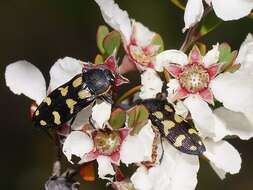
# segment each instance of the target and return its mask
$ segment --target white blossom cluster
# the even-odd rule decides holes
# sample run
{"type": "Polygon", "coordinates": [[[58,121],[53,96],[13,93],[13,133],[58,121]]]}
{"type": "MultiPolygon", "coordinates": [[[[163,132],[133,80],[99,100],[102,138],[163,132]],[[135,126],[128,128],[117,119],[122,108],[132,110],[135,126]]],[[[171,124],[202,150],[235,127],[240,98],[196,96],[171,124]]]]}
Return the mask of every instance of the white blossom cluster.
{"type": "MultiPolygon", "coordinates": [[[[197,46],[193,47],[189,54],[176,49],[172,49],[159,52],[159,45],[152,44],[152,39],[156,34],[140,23],[130,19],[126,11],[121,10],[113,0],[94,0],[99,6],[105,22],[120,33],[126,54],[127,61],[123,64],[134,64],[140,73],[142,87],[138,96],[142,99],[156,98],[157,94],[162,92],[163,84],[167,84],[167,101],[173,105],[177,114],[186,119],[190,116],[206,148],[204,154],[211,166],[221,179],[225,179],[226,173],[235,174],[240,171],[242,159],[239,152],[229,143],[224,139],[228,136],[236,136],[243,140],[248,140],[253,136],[253,37],[250,33],[241,45],[238,55],[232,64],[240,66],[235,72],[225,72],[222,68],[224,63],[220,63],[220,44],[214,45],[212,49],[203,56],[197,46]],[[163,72],[167,72],[172,77],[167,81],[163,81],[159,74],[163,72]],[[217,102],[221,103],[222,107],[212,108],[217,102]]],[[[98,132],[106,126],[111,115],[112,105],[105,102],[98,102],[93,106],[79,112],[70,130],[66,135],[62,150],[69,161],[73,163],[72,156],[74,155],[80,158],[78,165],[95,160],[98,164],[98,174],[100,178],[110,180],[118,190],[123,190],[133,188],[137,190],[195,190],[197,183],[197,174],[200,168],[198,156],[186,154],[178,151],[164,139],[163,143],[164,155],[160,163],[158,158],[152,167],[147,167],[146,162],[152,162],[154,152],[159,156],[163,153],[160,142],[154,151],[156,135],[149,120],[137,135],[129,135],[130,131],[127,127],[118,130],[119,135],[117,151],[106,153],[96,150],[96,137],[98,132]],[[137,164],[138,168],[126,182],[113,181],[112,176],[116,174],[113,165],[121,165],[137,164]],[[97,133],[84,131],[84,123],[88,123],[90,114],[95,124],[97,133]]],[[[35,66],[26,61],[19,61],[9,65],[6,69],[5,77],[7,86],[16,94],[23,94],[32,99],[39,105],[45,96],[61,85],[65,83],[78,74],[82,72],[82,62],[73,58],[66,57],[57,61],[50,69],[50,82],[48,88],[42,73],[35,66]]],[[[249,14],[253,7],[253,0],[204,0],[205,3],[213,8],[218,17],[226,21],[241,18],[249,14]]],[[[202,19],[204,9],[203,0],[188,0],[184,17],[186,30],[193,26],[202,19]]]]}

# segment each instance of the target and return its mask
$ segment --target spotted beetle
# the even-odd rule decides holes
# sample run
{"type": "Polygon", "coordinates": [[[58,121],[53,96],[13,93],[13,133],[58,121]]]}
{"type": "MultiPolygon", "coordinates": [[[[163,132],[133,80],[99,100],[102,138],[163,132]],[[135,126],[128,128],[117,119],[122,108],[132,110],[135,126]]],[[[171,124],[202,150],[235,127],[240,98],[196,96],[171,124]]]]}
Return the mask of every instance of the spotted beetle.
{"type": "Polygon", "coordinates": [[[34,113],[32,119],[33,123],[35,127],[52,128],[58,127],[75,117],[77,113],[91,105],[93,105],[96,99],[99,98],[104,100],[112,104],[112,92],[111,90],[113,86],[118,86],[128,81],[116,71],[116,61],[114,56],[109,56],[106,60],[104,64],[98,65],[90,65],[84,64],[82,73],[77,75],[70,80],[53,91],[48,95],[38,107],[34,113]]]}
{"type": "Polygon", "coordinates": [[[205,147],[200,138],[196,130],[187,122],[180,116],[176,114],[174,109],[172,105],[165,100],[153,99],[141,100],[141,102],[149,111],[149,117],[153,125],[157,127],[162,137],[167,139],[169,143],[173,145],[177,149],[182,152],[188,154],[197,155],[201,155],[205,151],[205,147]]]}

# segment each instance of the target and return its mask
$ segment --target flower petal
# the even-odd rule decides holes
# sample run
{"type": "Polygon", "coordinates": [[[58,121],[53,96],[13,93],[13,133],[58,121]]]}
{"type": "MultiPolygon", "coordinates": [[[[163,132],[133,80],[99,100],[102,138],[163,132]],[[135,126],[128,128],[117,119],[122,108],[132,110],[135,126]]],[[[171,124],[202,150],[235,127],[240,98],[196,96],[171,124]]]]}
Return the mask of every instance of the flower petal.
{"type": "Polygon", "coordinates": [[[102,128],[103,128],[104,123],[108,121],[110,117],[111,113],[111,107],[112,105],[104,101],[100,103],[97,103],[92,109],[92,119],[96,122],[94,123],[98,126],[95,127],[102,128]]]}
{"type": "Polygon", "coordinates": [[[192,49],[189,54],[190,63],[194,64],[198,64],[202,63],[202,56],[200,51],[198,47],[199,46],[194,45],[192,49]]]}
{"type": "Polygon", "coordinates": [[[112,166],[110,158],[106,156],[100,156],[97,158],[98,168],[98,174],[101,179],[113,180],[111,179],[113,178],[107,177],[105,176],[108,175],[114,175],[115,173],[115,172],[112,166]]]}
{"type": "Polygon", "coordinates": [[[252,34],[248,34],[248,35],[245,40],[242,44],[239,51],[238,55],[236,59],[236,63],[241,64],[241,66],[240,70],[243,69],[250,71],[252,74],[253,72],[253,38],[252,34]]]}
{"type": "Polygon", "coordinates": [[[210,79],[211,80],[215,78],[219,71],[219,65],[218,64],[214,64],[210,66],[209,66],[207,71],[210,79]]]}
{"type": "Polygon", "coordinates": [[[194,25],[201,20],[204,10],[204,9],[203,5],[202,0],[188,0],[187,3],[184,16],[185,27],[184,27],[183,31],[185,31],[194,25]]]}
{"type": "Polygon", "coordinates": [[[86,133],[78,131],[74,131],[70,133],[70,134],[66,139],[63,145],[63,152],[67,158],[69,162],[73,163],[72,157],[73,155],[80,158],[81,159],[84,155],[92,150],[94,146],[93,143],[93,141],[86,133]]]}
{"type": "Polygon", "coordinates": [[[199,134],[203,137],[213,137],[214,135],[214,117],[211,109],[206,102],[201,99],[200,97],[196,96],[190,96],[184,100],[184,103],[190,112],[196,128],[199,130],[199,134]]]}
{"type": "Polygon", "coordinates": [[[203,141],[206,147],[206,151],[204,154],[216,168],[217,170],[217,168],[227,173],[234,174],[239,173],[241,167],[241,163],[242,161],[239,153],[232,145],[225,141],[214,142],[211,140],[205,140],[203,141]]]}
{"type": "Polygon", "coordinates": [[[206,68],[212,65],[213,64],[218,62],[219,58],[219,44],[215,45],[214,45],[212,50],[208,51],[206,55],[203,58],[203,63],[206,68]]]}
{"type": "Polygon", "coordinates": [[[149,121],[141,130],[137,135],[133,136],[129,135],[121,145],[120,154],[121,161],[126,164],[136,163],[144,161],[151,161],[152,159],[152,155],[153,143],[155,136],[151,126],[151,122],[149,121]]]}
{"type": "Polygon", "coordinates": [[[199,94],[202,99],[210,104],[214,104],[213,94],[212,93],[210,89],[208,88],[205,89],[199,92],[199,94]]]}
{"type": "Polygon", "coordinates": [[[224,107],[225,107],[233,111],[240,112],[253,113],[253,99],[252,101],[253,93],[253,75],[250,74],[246,72],[242,72],[238,71],[234,73],[227,73],[221,74],[211,81],[210,86],[215,98],[219,101],[223,103],[224,107]]]}
{"type": "Polygon", "coordinates": [[[132,32],[132,29],[131,22],[128,15],[126,11],[120,9],[118,5],[112,0],[95,0],[95,1],[99,6],[101,10],[102,15],[106,23],[112,27],[114,29],[120,32],[122,36],[125,43],[129,44],[132,32]]]}
{"type": "Polygon", "coordinates": [[[46,95],[46,85],[45,80],[42,74],[37,67],[26,61],[19,61],[9,65],[6,67],[5,76],[6,84],[10,89],[12,92],[18,95],[23,94],[36,101],[37,104],[39,105],[46,95]]]}
{"type": "Polygon", "coordinates": [[[89,122],[89,118],[92,112],[92,106],[94,105],[91,105],[87,107],[88,108],[82,109],[78,114],[77,112],[76,119],[75,117],[73,124],[72,122],[71,129],[74,130],[81,130],[86,123],[89,122]]]}
{"type": "Polygon", "coordinates": [[[162,90],[163,83],[162,81],[156,72],[152,69],[149,68],[141,74],[141,80],[142,86],[140,94],[139,93],[140,98],[144,99],[155,98],[157,93],[161,92],[162,90]]]}
{"type": "Polygon", "coordinates": [[[179,76],[183,71],[181,67],[175,64],[169,64],[166,68],[167,70],[173,77],[178,78],[179,76]]]}
{"type": "Polygon", "coordinates": [[[253,1],[249,0],[212,0],[212,5],[215,12],[218,17],[225,21],[232,20],[236,20],[248,15],[252,9],[253,7],[253,1]]]}
{"type": "Polygon", "coordinates": [[[174,107],[175,111],[175,113],[179,115],[184,118],[186,118],[188,116],[189,110],[187,109],[182,101],[178,101],[174,107]]]}
{"type": "Polygon", "coordinates": [[[242,113],[238,112],[234,112],[227,109],[223,107],[221,107],[213,111],[216,117],[215,122],[215,136],[214,140],[217,141],[221,140],[223,138],[228,135],[235,135],[239,137],[244,140],[247,140],[253,137],[253,125],[252,121],[249,120],[250,116],[252,119],[252,114],[248,116],[242,113]]]}
{"type": "Polygon", "coordinates": [[[176,79],[170,79],[168,83],[167,84],[167,91],[168,95],[167,98],[168,102],[172,103],[176,100],[176,96],[178,93],[178,89],[180,89],[180,85],[178,80],[176,79]]]}
{"type": "Polygon", "coordinates": [[[137,22],[133,20],[132,23],[133,21],[133,33],[131,37],[132,37],[138,46],[145,47],[149,45],[150,45],[151,42],[156,33],[155,33],[151,31],[145,26],[142,23],[138,22],[137,22]]]}
{"type": "Polygon", "coordinates": [[[70,57],[66,57],[62,59],[58,59],[55,64],[51,67],[50,72],[50,78],[49,91],[52,91],[63,84],[67,82],[71,79],[78,74],[80,74],[82,71],[82,65],[81,61],[78,60],[70,57]]]}
{"type": "Polygon", "coordinates": [[[194,190],[197,184],[197,173],[199,169],[199,162],[197,156],[188,155],[180,152],[173,148],[168,142],[164,142],[164,156],[162,162],[156,166],[149,169],[149,170],[142,166],[138,168],[131,178],[131,180],[137,190],[142,190],[194,190]],[[182,183],[182,179],[185,181],[182,183]]]}
{"type": "Polygon", "coordinates": [[[168,66],[171,63],[173,63],[181,65],[186,65],[188,62],[188,58],[186,54],[181,51],[177,50],[166,50],[156,56],[155,61],[155,69],[159,72],[163,71],[163,68],[168,66]]]}

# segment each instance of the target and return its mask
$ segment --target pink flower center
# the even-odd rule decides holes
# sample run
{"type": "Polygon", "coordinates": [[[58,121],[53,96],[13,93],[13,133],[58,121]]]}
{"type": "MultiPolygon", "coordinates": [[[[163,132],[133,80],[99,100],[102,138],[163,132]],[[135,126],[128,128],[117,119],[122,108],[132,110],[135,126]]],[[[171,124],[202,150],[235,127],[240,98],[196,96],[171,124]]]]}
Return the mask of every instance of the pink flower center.
{"type": "Polygon", "coordinates": [[[102,131],[100,130],[95,134],[94,139],[95,146],[99,153],[103,155],[107,155],[108,156],[117,151],[118,151],[121,143],[121,139],[119,133],[120,132],[110,131],[102,131]]]}
{"type": "Polygon", "coordinates": [[[203,67],[203,66],[196,64],[191,64],[186,66],[185,66],[182,73],[179,76],[179,81],[182,87],[191,93],[195,93],[200,91],[208,87],[209,81],[210,81],[209,77],[208,70],[203,67]]]}

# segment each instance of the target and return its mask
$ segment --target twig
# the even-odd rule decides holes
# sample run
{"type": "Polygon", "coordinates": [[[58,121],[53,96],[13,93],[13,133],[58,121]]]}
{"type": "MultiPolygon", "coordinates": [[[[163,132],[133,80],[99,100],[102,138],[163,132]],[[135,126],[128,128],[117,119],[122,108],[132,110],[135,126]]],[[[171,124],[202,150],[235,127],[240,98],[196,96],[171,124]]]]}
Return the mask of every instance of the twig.
{"type": "Polygon", "coordinates": [[[116,101],[116,105],[119,105],[120,103],[131,95],[139,91],[142,86],[143,85],[140,85],[136,86],[132,88],[126,92],[116,101]]]}
{"type": "MultiPolygon", "coordinates": [[[[189,29],[187,33],[184,41],[180,49],[180,51],[186,52],[192,45],[202,37],[200,34],[196,34],[196,31],[199,26],[200,23],[199,22],[194,25],[194,26],[189,29]]],[[[212,7],[207,7],[204,12],[203,15],[203,17],[207,16],[213,9],[212,7]]]]}

